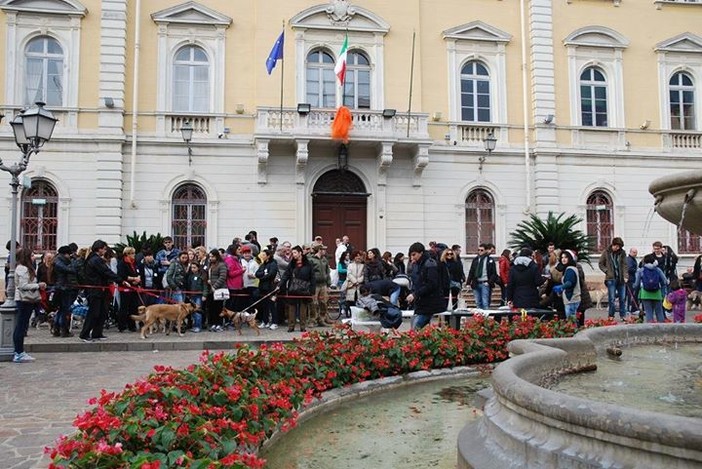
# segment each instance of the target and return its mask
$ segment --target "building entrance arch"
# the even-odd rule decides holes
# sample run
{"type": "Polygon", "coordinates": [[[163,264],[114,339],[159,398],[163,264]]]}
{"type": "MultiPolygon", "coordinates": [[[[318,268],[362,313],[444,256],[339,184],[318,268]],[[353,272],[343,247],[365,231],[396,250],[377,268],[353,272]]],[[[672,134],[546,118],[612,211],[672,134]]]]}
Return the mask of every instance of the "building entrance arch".
{"type": "Polygon", "coordinates": [[[357,175],[350,171],[332,170],[323,174],[317,181],[312,192],[313,204],[313,213],[312,226],[313,236],[321,235],[329,249],[330,256],[333,260],[334,240],[344,235],[348,235],[353,246],[360,249],[365,249],[367,240],[367,199],[369,195],[363,182],[357,175]]]}

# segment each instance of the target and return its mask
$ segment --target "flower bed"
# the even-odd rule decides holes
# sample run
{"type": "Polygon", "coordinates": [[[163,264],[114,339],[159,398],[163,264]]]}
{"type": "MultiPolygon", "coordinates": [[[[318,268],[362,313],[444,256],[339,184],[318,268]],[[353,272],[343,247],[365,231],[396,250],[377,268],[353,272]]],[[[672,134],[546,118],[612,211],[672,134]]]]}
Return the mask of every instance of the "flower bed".
{"type": "Polygon", "coordinates": [[[290,344],[276,343],[255,349],[240,344],[230,353],[203,353],[199,364],[180,370],[158,365],[149,377],[129,385],[120,393],[101,392],[101,396],[90,401],[94,408],[78,416],[74,422],[78,432],[68,437],[61,437],[53,448],[46,448],[53,461],[51,467],[102,468],[138,467],[144,469],[167,467],[211,468],[261,468],[266,462],[257,456],[257,449],[277,430],[287,430],[295,425],[298,410],[326,390],[350,385],[357,382],[423,370],[496,362],[508,358],[506,346],[510,340],[572,336],[575,331],[575,323],[562,321],[543,322],[530,318],[499,322],[489,319],[475,318],[459,331],[447,328],[428,328],[395,336],[359,333],[343,327],[330,332],[312,332],[290,344]]]}

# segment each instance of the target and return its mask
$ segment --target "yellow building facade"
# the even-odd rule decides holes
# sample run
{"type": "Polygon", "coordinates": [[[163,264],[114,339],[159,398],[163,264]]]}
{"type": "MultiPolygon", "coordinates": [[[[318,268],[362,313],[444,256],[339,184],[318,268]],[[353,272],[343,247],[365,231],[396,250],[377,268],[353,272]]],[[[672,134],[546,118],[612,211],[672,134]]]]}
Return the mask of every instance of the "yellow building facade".
{"type": "MultiPolygon", "coordinates": [[[[527,213],[567,212],[583,217],[582,229],[594,235],[602,248],[616,235],[644,251],[656,239],[686,254],[699,250],[699,237],[678,230],[654,214],[647,185],[659,175],[698,167],[702,153],[702,20],[702,2],[591,0],[428,0],[400,1],[209,0],[182,2],[167,0],[3,0],[0,4],[0,54],[3,125],[24,107],[41,100],[60,119],[52,139],[30,163],[21,208],[21,240],[42,250],[74,241],[83,246],[98,238],[115,243],[134,231],[175,235],[178,245],[224,246],[255,228],[263,242],[272,236],[303,244],[319,233],[328,241],[347,233],[355,245],[398,251],[417,240],[463,244],[469,253],[482,241],[505,247],[510,233],[527,213]],[[330,126],[341,103],[352,109],[353,125],[347,146],[330,138],[330,126]],[[348,41],[346,84],[342,87],[333,71],[346,37],[348,41]],[[283,33],[282,57],[269,74],[265,65],[275,41],[283,33]],[[192,138],[185,143],[181,128],[193,128],[192,138]],[[494,149],[485,150],[494,137],[494,149]]],[[[9,126],[0,126],[0,151],[7,162],[17,153],[9,126]]],[[[0,199],[0,213],[9,213],[9,196],[0,199]]],[[[0,229],[9,240],[9,222],[0,229]]]]}

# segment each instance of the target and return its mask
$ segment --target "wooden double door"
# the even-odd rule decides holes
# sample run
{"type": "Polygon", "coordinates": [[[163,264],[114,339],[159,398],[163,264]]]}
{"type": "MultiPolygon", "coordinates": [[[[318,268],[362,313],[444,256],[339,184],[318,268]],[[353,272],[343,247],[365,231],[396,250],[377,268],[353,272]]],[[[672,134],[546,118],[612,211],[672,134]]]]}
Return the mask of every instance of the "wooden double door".
{"type": "Polygon", "coordinates": [[[334,252],[336,248],[334,243],[336,238],[340,238],[344,235],[349,236],[350,242],[356,249],[366,249],[367,197],[355,195],[333,194],[335,195],[318,195],[313,198],[313,236],[322,236],[325,244],[327,245],[330,258],[334,260],[334,252]]]}

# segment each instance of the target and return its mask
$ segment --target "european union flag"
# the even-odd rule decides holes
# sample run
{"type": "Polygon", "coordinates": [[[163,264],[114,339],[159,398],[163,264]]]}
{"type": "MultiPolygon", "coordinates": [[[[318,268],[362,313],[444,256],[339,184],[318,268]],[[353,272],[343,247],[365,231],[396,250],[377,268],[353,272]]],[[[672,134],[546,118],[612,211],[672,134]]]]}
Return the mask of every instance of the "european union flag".
{"type": "Polygon", "coordinates": [[[266,68],[270,76],[274,67],[276,66],[277,60],[283,60],[284,32],[281,32],[272,49],[266,61],[266,68]]]}

